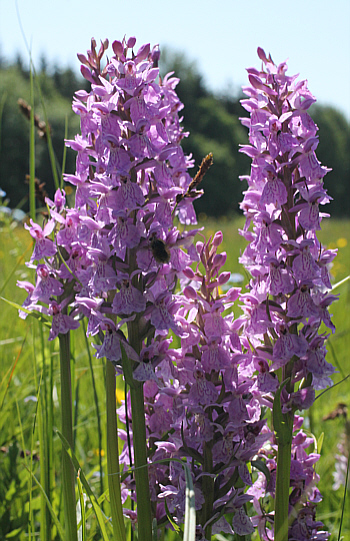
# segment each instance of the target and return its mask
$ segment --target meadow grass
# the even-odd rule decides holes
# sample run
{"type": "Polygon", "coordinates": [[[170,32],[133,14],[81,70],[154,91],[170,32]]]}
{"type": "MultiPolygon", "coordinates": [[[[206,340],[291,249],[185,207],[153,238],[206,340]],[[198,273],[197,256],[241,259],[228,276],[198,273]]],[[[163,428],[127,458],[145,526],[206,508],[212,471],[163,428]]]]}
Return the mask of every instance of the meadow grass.
{"type": "MultiPolygon", "coordinates": [[[[46,482],[53,511],[58,517],[62,517],[61,470],[61,443],[55,428],[60,429],[60,387],[58,343],[47,342],[48,332],[44,327],[42,337],[40,326],[33,318],[19,319],[16,308],[0,300],[0,449],[0,539],[26,540],[37,539],[39,531],[46,531],[38,524],[46,520],[47,530],[42,541],[59,538],[52,517],[43,504],[42,494],[29,472],[33,473],[40,482],[46,482]],[[42,453],[49,457],[48,464],[39,461],[42,453]]],[[[97,497],[107,489],[107,469],[104,456],[106,447],[105,364],[93,357],[93,350],[87,351],[83,325],[73,336],[72,350],[73,354],[72,374],[73,388],[74,450],[83,472],[97,497]]],[[[338,442],[344,431],[345,420],[342,416],[331,420],[323,420],[342,403],[349,405],[350,378],[342,383],[330,389],[317,400],[305,422],[305,426],[312,429],[320,446],[323,437],[321,457],[316,469],[320,476],[319,488],[324,498],[318,509],[318,515],[331,533],[331,539],[337,539],[343,488],[333,491],[333,474],[338,442]]],[[[0,225],[0,296],[21,305],[25,298],[25,291],[16,287],[16,280],[33,280],[32,271],[24,263],[29,260],[32,251],[30,234],[21,227],[5,220],[0,225]]],[[[332,305],[333,319],[338,331],[328,339],[328,360],[338,368],[332,379],[337,383],[350,373],[350,318],[349,314],[350,282],[346,282],[336,290],[340,299],[332,305]]],[[[338,282],[350,274],[350,220],[323,220],[319,237],[326,246],[338,249],[338,255],[332,268],[333,282],[338,282]]],[[[244,275],[244,271],[238,262],[239,253],[245,249],[246,241],[237,233],[244,220],[237,219],[207,220],[202,222],[207,237],[220,229],[224,235],[222,249],[227,252],[226,270],[244,275]]],[[[84,539],[97,541],[102,539],[95,515],[89,511],[84,539]]],[[[346,511],[342,532],[345,540],[350,539],[350,513],[346,511]]],[[[117,400],[123,398],[123,381],[117,380],[117,400]]],[[[101,505],[107,516],[111,516],[107,497],[101,505]]]]}

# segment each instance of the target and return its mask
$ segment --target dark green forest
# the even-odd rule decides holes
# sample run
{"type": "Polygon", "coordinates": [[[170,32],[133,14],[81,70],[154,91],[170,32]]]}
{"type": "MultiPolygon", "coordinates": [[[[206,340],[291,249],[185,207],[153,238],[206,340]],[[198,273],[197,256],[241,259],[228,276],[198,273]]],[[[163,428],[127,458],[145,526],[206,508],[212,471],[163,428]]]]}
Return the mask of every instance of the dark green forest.
{"type": "MultiPolygon", "coordinates": [[[[240,104],[241,95],[231,95],[228,91],[218,95],[208,89],[202,76],[194,64],[178,53],[165,51],[160,66],[162,75],[171,70],[181,80],[177,88],[178,95],[185,106],[183,112],[185,130],[190,132],[190,137],[185,139],[183,145],[186,153],[192,153],[197,167],[205,155],[212,151],[214,158],[214,164],[206,175],[202,186],[206,195],[196,202],[196,212],[215,217],[239,213],[239,204],[245,186],[238,177],[248,173],[250,160],[239,152],[239,145],[247,143],[247,130],[241,126],[239,118],[247,114],[240,104]]],[[[30,104],[30,74],[24,62],[19,56],[11,65],[0,59],[0,186],[6,193],[10,208],[19,207],[26,211],[28,207],[28,188],[25,177],[29,172],[29,123],[24,105],[19,106],[18,99],[30,104]]],[[[39,126],[36,132],[36,176],[41,183],[45,183],[45,190],[52,197],[54,186],[44,126],[39,124],[44,120],[44,111],[38,88],[40,87],[57,161],[60,166],[63,159],[65,128],[70,139],[79,131],[79,119],[70,108],[74,92],[82,87],[88,90],[86,81],[71,69],[49,66],[43,58],[34,79],[35,92],[34,108],[39,126]]],[[[312,106],[310,112],[319,128],[319,143],[317,155],[322,164],[333,169],[325,178],[325,184],[333,200],[324,210],[337,217],[350,216],[350,126],[343,114],[334,108],[321,105],[312,106]]],[[[75,154],[71,149],[67,149],[65,172],[75,173],[75,154]]]]}

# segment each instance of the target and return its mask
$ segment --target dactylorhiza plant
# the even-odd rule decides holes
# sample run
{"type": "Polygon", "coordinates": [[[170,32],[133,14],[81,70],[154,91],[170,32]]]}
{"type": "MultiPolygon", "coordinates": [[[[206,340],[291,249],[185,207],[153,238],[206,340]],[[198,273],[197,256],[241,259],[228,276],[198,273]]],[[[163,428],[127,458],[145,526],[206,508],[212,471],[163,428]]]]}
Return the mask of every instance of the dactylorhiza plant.
{"type": "MultiPolygon", "coordinates": [[[[75,207],[67,208],[64,191],[57,191],[53,201],[48,201],[49,221],[42,227],[32,222],[28,228],[36,243],[30,264],[36,269],[36,284],[18,283],[29,292],[23,307],[52,317],[50,340],[58,336],[69,361],[69,345],[61,339],[77,328],[80,317],[88,318],[87,333],[96,338],[96,358],[106,357],[109,377],[114,380],[116,371],[123,374],[130,389],[119,415],[127,430],[120,433],[126,443],[120,458],[124,470],[121,498],[136,497],[140,539],[151,539],[152,514],[160,526],[170,520],[181,525],[184,513],[185,478],[179,460],[189,465],[196,491],[197,537],[209,539],[215,531],[251,535],[256,524],[263,539],[273,539],[273,514],[266,514],[263,497],[286,489],[277,476],[292,451],[295,467],[287,481],[287,500],[290,482],[295,489],[289,502],[296,516],[290,530],[293,539],[306,539],[310,531],[316,540],[323,538],[314,519],[314,504],[319,498],[312,466],[318,455],[305,455],[309,440],[300,430],[300,419],[293,413],[312,404],[315,389],[328,385],[331,369],[324,359],[324,336],[317,333],[321,320],[333,330],[326,308],[334,298],[323,291],[330,286],[327,266],[335,254],[320,247],[314,232],[319,226],[318,204],[328,200],[321,181],[326,171],[315,159],[316,128],[305,111],[313,100],[304,86],[285,76],[285,64],[277,68],[260,52],[268,73],[249,70],[252,84],[245,106],[253,112],[248,124],[251,145],[243,149],[254,158],[243,208],[249,220],[244,232],[250,244],[241,260],[252,275],[249,294],[243,295],[245,316],[235,321],[230,309],[240,293],[237,289],[221,292],[230,275],[221,271],[226,255],[218,253],[222,234],[194,246],[195,229],[186,230],[184,226],[197,224],[192,201],[200,195],[198,185],[211,160],[208,156],[193,180],[187,172],[193,161],[183,153],[180,142],[184,136],[178,113],[183,108],[174,90],[178,81],[169,74],[162,81],[158,72],[159,49],[144,45],[134,54],[135,38],[112,43],[113,55],[102,69],[101,61],[109,43],[105,40],[97,53],[94,39],[86,56],[80,55],[83,76],[91,82],[91,92],[78,91],[72,107],[81,119],[81,134],[66,143],[78,152],[75,175],[66,175],[66,180],[76,186],[75,207]],[[263,418],[265,409],[273,405],[277,445],[263,418]],[[259,515],[251,520],[247,513],[247,503],[252,501],[259,515]],[[249,462],[262,472],[251,478],[249,462]],[[233,513],[231,524],[223,515],[233,513]],[[279,424],[288,427],[285,435],[279,424]],[[265,456],[267,468],[260,462],[265,456]]],[[[276,540],[279,534],[277,523],[285,527],[286,517],[275,505],[276,540]]],[[[74,540],[74,520],[71,516],[67,534],[74,540]]],[[[123,512],[133,519],[137,516],[132,508],[123,512]]],[[[115,469],[108,482],[120,481],[115,469]]],[[[64,506],[74,508],[72,494],[64,506]]],[[[115,538],[122,538],[122,533],[115,530],[115,538]]],[[[117,429],[112,420],[111,434],[117,429]]]]}
{"type": "MultiPolygon", "coordinates": [[[[168,518],[172,518],[172,524],[183,524],[185,508],[185,479],[183,467],[173,459],[185,461],[191,471],[194,486],[197,517],[197,538],[210,540],[212,534],[223,532],[245,536],[253,533],[254,527],[247,513],[247,504],[253,500],[254,494],[247,494],[247,488],[254,486],[248,466],[253,461],[258,466],[260,450],[271,436],[263,417],[258,378],[251,355],[244,355],[241,350],[249,348],[249,343],[241,343],[232,311],[232,306],[239,296],[239,288],[232,288],[223,294],[223,289],[230,277],[230,272],[220,272],[226,261],[226,253],[217,253],[224,236],[218,232],[206,242],[197,242],[198,263],[195,270],[188,267],[184,270],[181,282],[183,294],[179,315],[182,319],[181,347],[170,349],[171,338],[158,336],[141,351],[142,364],[134,371],[134,377],[146,381],[144,386],[153,510],[159,525],[170,525],[168,518]],[[230,524],[224,516],[229,514],[233,515],[230,524]]],[[[128,470],[130,462],[128,440],[132,439],[132,429],[121,434],[126,443],[120,460],[128,470]]],[[[126,477],[124,484],[126,497],[133,488],[132,477],[126,477]]],[[[124,406],[119,411],[119,419],[127,422],[124,406]]]]}
{"type": "Polygon", "coordinates": [[[143,503],[138,506],[138,519],[142,526],[138,537],[151,538],[151,519],[146,449],[143,383],[136,375],[148,366],[143,352],[154,345],[171,330],[175,335],[182,336],[185,321],[180,309],[186,299],[175,292],[178,280],[185,277],[184,272],[198,257],[193,241],[196,229],[186,231],[185,226],[197,223],[192,201],[202,193],[196,189],[212,159],[208,155],[194,179],[187,173],[193,162],[182,150],[181,141],[186,134],[180,124],[179,112],[183,107],[175,91],[178,80],[170,74],[161,79],[158,70],[159,49],[145,44],[134,54],[135,38],[112,43],[113,55],[102,70],[101,61],[109,42],[103,42],[97,53],[94,39],[87,56],[77,55],[82,63],[82,74],[91,84],[91,91],[78,91],[72,107],[81,119],[81,134],[66,144],[77,151],[76,172],[64,178],[76,187],[75,204],[73,209],[66,205],[64,191],[57,190],[54,201],[48,201],[49,219],[43,228],[32,221],[28,229],[36,242],[30,265],[36,269],[36,284],[19,282],[29,293],[24,305],[27,310],[36,310],[52,318],[49,340],[63,336],[79,326],[79,319],[84,316],[88,319],[87,334],[99,338],[100,343],[94,344],[97,358],[106,358],[119,372],[124,374],[131,391],[134,461],[137,498],[143,503]]]}
{"type": "MultiPolygon", "coordinates": [[[[323,184],[323,178],[328,170],[318,162],[315,152],[318,142],[317,127],[306,110],[316,101],[308,89],[306,81],[298,81],[296,76],[286,76],[287,66],[284,62],[277,67],[260,47],[257,54],[262,62],[262,69],[248,68],[250,86],[243,89],[248,98],[242,101],[243,106],[251,115],[241,121],[249,130],[249,143],[240,150],[252,158],[250,175],[243,178],[249,183],[241,207],[247,219],[242,234],[249,243],[240,260],[251,276],[247,293],[242,295],[243,305],[242,330],[255,366],[260,373],[261,391],[266,393],[266,403],[273,407],[273,424],[275,435],[272,442],[278,457],[271,455],[269,469],[276,480],[268,486],[265,478],[265,487],[275,498],[275,539],[327,539],[327,533],[317,531],[321,524],[315,521],[315,505],[321,498],[315,487],[316,475],[306,474],[302,464],[304,459],[305,437],[302,432],[293,437],[293,424],[299,426],[295,412],[309,408],[315,400],[315,392],[332,384],[331,375],[335,370],[326,360],[326,345],[327,333],[320,330],[322,323],[334,333],[335,329],[327,308],[337,298],[328,292],[331,288],[329,266],[335,256],[335,251],[325,249],[318,240],[316,233],[325,214],[320,211],[320,206],[330,201],[323,184]],[[291,480],[288,475],[292,458],[291,480]],[[294,488],[289,496],[289,483],[294,488]]],[[[262,539],[271,539],[272,532],[262,533],[272,517],[265,516],[262,509],[262,520],[266,526],[260,528],[262,539]]],[[[309,464],[315,462],[315,456],[310,454],[309,464]]]]}

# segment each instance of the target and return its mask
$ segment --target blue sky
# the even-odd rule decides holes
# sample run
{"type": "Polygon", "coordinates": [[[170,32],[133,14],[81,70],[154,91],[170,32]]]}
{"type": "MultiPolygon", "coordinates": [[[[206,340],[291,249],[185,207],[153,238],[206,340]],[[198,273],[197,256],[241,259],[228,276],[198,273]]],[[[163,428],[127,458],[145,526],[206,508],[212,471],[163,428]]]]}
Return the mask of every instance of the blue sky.
{"type": "Polygon", "coordinates": [[[6,59],[13,59],[17,51],[28,58],[17,15],[16,4],[27,40],[31,47],[34,61],[38,62],[40,55],[45,54],[50,63],[79,69],[76,52],[86,53],[93,35],[97,41],[106,37],[112,40],[134,35],[139,46],[145,42],[156,43],[184,53],[189,60],[196,61],[208,87],[218,92],[232,88],[234,92],[238,87],[247,82],[245,67],[261,64],[256,55],[257,46],[262,46],[277,63],[288,59],[289,74],[299,73],[302,78],[308,79],[310,89],[320,103],[334,106],[340,110],[350,119],[350,0],[295,0],[291,2],[252,0],[245,2],[241,0],[178,0],[170,2],[166,0],[132,0],[123,2],[116,0],[0,0],[0,51],[6,59]]]}

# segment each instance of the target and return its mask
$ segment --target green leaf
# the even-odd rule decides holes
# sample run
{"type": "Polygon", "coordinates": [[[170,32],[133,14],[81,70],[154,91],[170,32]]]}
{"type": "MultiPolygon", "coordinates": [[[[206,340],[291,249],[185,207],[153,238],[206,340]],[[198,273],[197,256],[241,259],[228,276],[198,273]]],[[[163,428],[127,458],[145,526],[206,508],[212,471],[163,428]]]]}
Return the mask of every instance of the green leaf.
{"type": "Polygon", "coordinates": [[[114,364],[108,360],[106,362],[106,399],[107,421],[107,458],[108,480],[114,537],[115,541],[125,541],[125,529],[121,497],[119,457],[117,430],[116,401],[116,378],[114,364]]]}
{"type": "Polygon", "coordinates": [[[257,460],[251,461],[251,465],[258,470],[264,474],[268,484],[270,480],[270,472],[266,465],[262,460],[258,459],[257,460]]]}
{"type": "Polygon", "coordinates": [[[181,534],[181,530],[177,523],[176,524],[171,515],[165,498],[164,500],[166,515],[175,532],[179,535],[181,534]]]}
{"type": "Polygon", "coordinates": [[[195,499],[195,495],[193,483],[191,473],[187,465],[183,464],[185,470],[186,488],[185,516],[184,525],[184,532],[183,541],[194,541],[196,532],[196,522],[195,499]]]}
{"type": "Polygon", "coordinates": [[[341,518],[340,521],[338,536],[338,541],[340,541],[341,537],[341,532],[343,523],[345,506],[346,499],[349,475],[350,461],[350,453],[348,459],[347,463],[347,467],[345,483],[344,490],[344,494],[342,504],[341,518]]]}
{"type": "Polygon", "coordinates": [[[11,539],[15,537],[18,537],[16,536],[24,530],[22,528],[18,528],[14,530],[6,535],[5,539],[11,539]]]}
{"type": "Polygon", "coordinates": [[[51,324],[41,313],[33,311],[31,311],[16,303],[2,297],[0,297],[0,301],[1,299],[9,305],[19,310],[24,312],[30,316],[33,317],[43,324],[49,328],[51,328],[51,324]]]}
{"type": "MultiPolygon", "coordinates": [[[[97,501],[98,504],[101,508],[101,504],[106,500],[109,501],[109,489],[105,489],[107,490],[100,496],[99,497],[97,501]]],[[[86,512],[85,519],[86,517],[86,521],[88,520],[90,516],[94,513],[94,510],[91,506],[86,512]]],[[[109,520],[107,524],[110,530],[111,533],[112,531],[112,525],[109,520]]]]}
{"type": "Polygon", "coordinates": [[[323,431],[317,441],[317,453],[321,454],[322,447],[323,445],[324,437],[324,433],[323,431]]]}
{"type": "Polygon", "coordinates": [[[51,505],[50,501],[45,492],[42,486],[31,471],[25,466],[34,481],[37,485],[45,499],[45,500],[54,522],[57,529],[57,531],[62,541],[66,541],[66,538],[64,530],[60,522],[51,505]]]}
{"type": "Polygon", "coordinates": [[[78,525],[78,531],[81,527],[81,539],[82,541],[86,541],[86,521],[85,506],[84,495],[82,485],[80,478],[80,473],[79,471],[77,478],[78,489],[81,515],[81,519],[79,524],[78,525]]]}

